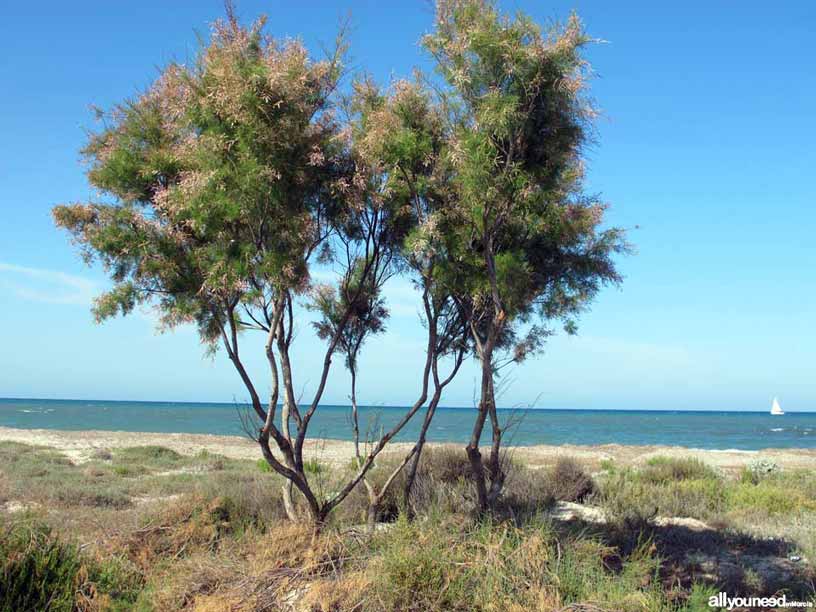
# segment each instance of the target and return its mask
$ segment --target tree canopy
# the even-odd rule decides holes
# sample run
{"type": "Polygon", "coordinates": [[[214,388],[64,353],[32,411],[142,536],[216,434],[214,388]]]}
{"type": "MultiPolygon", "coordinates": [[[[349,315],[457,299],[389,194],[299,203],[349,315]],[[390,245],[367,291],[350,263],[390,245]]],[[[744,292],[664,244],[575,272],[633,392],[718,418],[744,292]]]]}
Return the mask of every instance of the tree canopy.
{"type": "MultiPolygon", "coordinates": [[[[589,68],[581,52],[590,41],[576,16],[546,32],[526,16],[507,17],[489,0],[438,0],[435,27],[422,43],[435,60],[438,76],[400,80],[383,89],[369,78],[357,78],[341,104],[345,43],[342,33],[326,57],[315,61],[299,41],[274,39],[265,32],[263,19],[243,28],[228,5],[227,18],[214,24],[210,39],[192,65],[170,64],[146,92],[99,115],[104,124],[84,148],[89,180],[102,196],[94,201],[54,207],[55,222],[72,234],[88,261],[97,260],[109,271],[113,287],[97,299],[93,310],[100,321],[149,302],[157,307],[165,328],[193,322],[210,351],[223,346],[246,388],[258,421],[257,440],[268,463],[301,492],[317,524],[364,478],[378,453],[424,405],[426,411],[420,437],[388,484],[408,462],[411,482],[434,410],[467,354],[474,354],[482,368],[480,399],[468,450],[481,509],[486,509],[502,490],[501,427],[496,410],[494,382],[503,359],[518,362],[540,349],[558,320],[572,333],[575,318],[604,284],[621,282],[613,258],[627,249],[622,230],[603,227],[606,204],[584,190],[584,155],[596,113],[586,95],[589,68]],[[396,274],[410,276],[420,296],[428,343],[417,399],[397,425],[375,441],[353,479],[327,499],[319,499],[304,468],[303,449],[311,419],[319,407],[334,353],[342,353],[352,376],[355,443],[359,437],[356,408],[356,359],[367,338],[384,332],[388,314],[382,287],[396,274]],[[313,328],[326,345],[317,388],[309,403],[297,403],[291,358],[296,307],[310,308],[319,316],[313,328]],[[270,379],[268,399],[263,401],[242,360],[239,341],[245,331],[263,332],[270,379]],[[485,465],[478,448],[487,418],[492,426],[491,454],[485,465]],[[328,263],[336,273],[332,283],[316,283],[314,268],[328,263]],[[439,372],[444,358],[450,358],[450,370],[439,372]]],[[[384,492],[370,492],[374,509],[384,492]]]]}

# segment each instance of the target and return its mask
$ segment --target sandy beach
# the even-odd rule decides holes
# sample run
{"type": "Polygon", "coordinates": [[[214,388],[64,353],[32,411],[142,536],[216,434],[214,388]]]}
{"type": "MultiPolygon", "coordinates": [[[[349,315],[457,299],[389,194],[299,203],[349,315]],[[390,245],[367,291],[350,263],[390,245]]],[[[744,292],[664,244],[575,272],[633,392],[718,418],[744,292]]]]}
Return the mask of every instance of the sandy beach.
{"type": "MultiPolygon", "coordinates": [[[[165,446],[185,455],[195,455],[203,450],[236,459],[256,459],[260,456],[256,444],[247,437],[182,433],[154,433],[92,430],[84,431],[70,431],[43,429],[23,429],[0,427],[0,440],[10,441],[56,448],[78,463],[88,460],[96,450],[149,445],[165,446]]],[[[640,465],[653,456],[694,457],[725,471],[736,471],[758,458],[770,458],[782,467],[816,469],[816,449],[766,449],[755,451],[731,449],[720,450],[698,449],[675,446],[635,446],[611,444],[590,446],[568,445],[542,445],[510,447],[508,451],[515,458],[532,467],[551,465],[558,456],[572,456],[593,467],[606,460],[613,460],[623,465],[640,465]]],[[[305,447],[307,456],[331,465],[343,465],[353,457],[353,447],[350,441],[316,439],[308,441],[305,447]]],[[[410,448],[410,443],[392,443],[385,452],[400,454],[410,448]]]]}

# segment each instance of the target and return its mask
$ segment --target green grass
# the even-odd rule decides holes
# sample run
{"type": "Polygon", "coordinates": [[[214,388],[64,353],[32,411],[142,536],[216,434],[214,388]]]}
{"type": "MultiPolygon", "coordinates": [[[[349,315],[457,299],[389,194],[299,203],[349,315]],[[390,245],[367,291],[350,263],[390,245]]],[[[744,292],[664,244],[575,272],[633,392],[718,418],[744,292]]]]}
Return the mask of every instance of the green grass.
{"type": "Polygon", "coordinates": [[[719,527],[726,527],[764,538],[775,537],[789,541],[804,555],[810,558],[816,555],[816,474],[803,470],[786,470],[764,475],[760,478],[728,477],[693,459],[655,458],[640,469],[622,468],[609,472],[599,479],[599,490],[592,500],[603,507],[614,523],[625,525],[644,525],[655,516],[695,518],[719,527]]]}
{"type": "MultiPolygon", "coordinates": [[[[697,544],[650,539],[659,535],[647,526],[652,516],[688,516],[728,527],[728,533],[783,537],[808,558],[816,555],[816,474],[793,470],[777,471],[754,481],[731,477],[694,460],[657,457],[637,469],[608,463],[593,482],[578,461],[565,460],[549,469],[534,469],[508,462],[506,488],[500,505],[492,519],[474,521],[469,465],[461,449],[433,448],[422,459],[412,502],[417,521],[404,520],[401,478],[383,505],[381,519],[396,523],[370,540],[345,534],[365,519],[367,495],[359,486],[334,515],[321,544],[288,526],[281,504],[281,479],[262,461],[235,460],[209,453],[187,456],[156,446],[97,452],[86,462],[77,465],[53,450],[0,442],[0,499],[30,504],[32,512],[9,515],[0,550],[7,584],[14,584],[14,606],[38,605],[38,588],[21,577],[31,574],[68,610],[80,595],[90,592],[99,610],[173,610],[198,598],[227,592],[242,601],[254,589],[269,590],[271,577],[290,572],[340,598],[315,605],[313,609],[406,610],[499,610],[558,609],[576,602],[601,608],[663,612],[702,609],[716,585],[696,583],[691,569],[682,581],[666,577],[669,548],[684,553],[670,561],[682,564],[686,548],[697,544]],[[583,502],[604,507],[612,521],[607,526],[552,523],[546,512],[556,498],[574,497],[577,491],[590,497],[583,502]],[[293,553],[287,548],[295,540],[301,548],[293,553]],[[319,552],[325,544],[335,552],[319,552]]],[[[351,472],[311,460],[307,471],[329,493],[351,472]]],[[[380,487],[398,458],[384,456],[370,474],[370,483],[380,487]]],[[[746,570],[743,588],[760,592],[763,579],[746,570]]],[[[226,609],[231,605],[215,598],[209,609],[226,609]]]]}
{"type": "Polygon", "coordinates": [[[520,528],[486,522],[464,527],[449,520],[432,520],[421,523],[398,522],[392,532],[379,539],[371,569],[373,577],[371,610],[513,610],[556,609],[579,602],[607,609],[654,611],[677,610],[669,594],[664,592],[658,574],[660,563],[649,542],[644,542],[621,560],[616,551],[599,540],[584,536],[560,537],[546,521],[520,528]],[[619,563],[614,567],[609,561],[614,558],[619,563]]]}

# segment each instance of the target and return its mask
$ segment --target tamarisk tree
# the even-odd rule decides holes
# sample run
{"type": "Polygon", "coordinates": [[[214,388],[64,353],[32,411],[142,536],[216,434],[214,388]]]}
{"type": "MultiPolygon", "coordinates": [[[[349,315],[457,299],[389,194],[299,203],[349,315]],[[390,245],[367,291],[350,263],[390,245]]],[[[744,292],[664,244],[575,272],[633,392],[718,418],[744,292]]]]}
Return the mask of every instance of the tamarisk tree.
{"type": "MultiPolygon", "coordinates": [[[[195,323],[202,341],[212,352],[223,346],[246,389],[258,426],[253,434],[267,463],[298,490],[317,529],[372,467],[375,457],[425,403],[428,387],[394,427],[379,438],[360,463],[358,471],[325,499],[310,484],[302,456],[310,423],[319,407],[335,352],[349,350],[355,327],[384,319],[379,294],[394,255],[416,217],[381,194],[378,174],[355,154],[351,133],[335,118],[335,93],[342,71],[343,39],[325,60],[313,61],[299,42],[274,40],[264,33],[262,19],[249,28],[242,27],[228,9],[228,19],[215,23],[210,41],[193,66],[170,65],[141,97],[121,104],[101,116],[105,123],[84,148],[90,183],[106,197],[101,201],[56,206],[53,213],[57,225],[70,231],[88,261],[98,259],[109,272],[114,286],[96,300],[94,311],[98,320],[132,312],[139,304],[150,303],[158,309],[163,327],[195,323]],[[297,405],[291,349],[296,337],[294,310],[310,300],[319,305],[329,290],[313,283],[309,270],[320,261],[337,271],[330,326],[319,333],[326,345],[315,392],[308,404],[297,405]],[[268,370],[268,398],[263,400],[244,363],[245,334],[253,331],[263,333],[268,370]]],[[[300,520],[299,508],[285,495],[289,518],[300,520]]]]}
{"type": "Polygon", "coordinates": [[[576,16],[544,33],[528,16],[505,17],[490,0],[438,0],[435,29],[423,39],[442,79],[441,98],[447,120],[448,199],[442,233],[445,247],[440,277],[467,319],[481,372],[478,410],[467,449],[480,509],[487,510],[500,494],[505,476],[501,463],[502,426],[496,409],[495,380],[499,367],[508,360],[518,362],[541,348],[555,321],[562,321],[568,333],[575,330],[575,317],[605,284],[621,282],[612,257],[627,249],[621,229],[602,229],[605,204],[584,192],[584,148],[591,134],[595,113],[585,94],[589,68],[581,52],[590,41],[576,16]],[[479,446],[488,419],[492,434],[490,453],[485,461],[479,446]]]}
{"type": "MultiPolygon", "coordinates": [[[[402,471],[408,467],[403,494],[405,507],[410,510],[410,497],[428,430],[445,389],[456,376],[468,351],[469,328],[453,297],[436,278],[441,247],[438,224],[447,205],[444,168],[445,146],[444,120],[421,84],[398,81],[386,95],[369,81],[356,83],[354,108],[355,120],[352,124],[355,155],[377,178],[378,190],[383,201],[409,219],[399,248],[394,254],[396,265],[409,276],[421,294],[423,322],[427,333],[426,358],[421,380],[421,393],[412,410],[427,402],[424,418],[416,442],[386,478],[379,490],[364,479],[369,498],[368,526],[373,528],[381,502],[402,471]],[[442,361],[450,361],[446,374],[439,372],[442,361]]],[[[358,429],[354,410],[355,443],[358,429]]]]}

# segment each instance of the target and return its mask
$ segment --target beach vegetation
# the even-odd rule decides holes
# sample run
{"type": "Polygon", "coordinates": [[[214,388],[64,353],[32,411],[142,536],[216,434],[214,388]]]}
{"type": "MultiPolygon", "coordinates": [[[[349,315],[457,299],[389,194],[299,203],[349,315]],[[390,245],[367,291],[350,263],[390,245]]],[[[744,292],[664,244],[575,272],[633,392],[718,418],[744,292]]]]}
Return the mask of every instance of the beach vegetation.
{"type": "Polygon", "coordinates": [[[762,480],[779,472],[780,468],[777,463],[769,459],[758,459],[752,461],[743,469],[742,476],[742,480],[753,484],[757,484],[762,480]]]}
{"type": "Polygon", "coordinates": [[[467,451],[480,512],[495,505],[506,479],[502,449],[504,427],[496,408],[496,380],[503,368],[540,352],[557,321],[569,333],[575,333],[577,316],[604,285],[621,282],[613,258],[628,249],[621,229],[603,227],[606,203],[584,191],[584,149],[592,134],[592,122],[596,114],[587,94],[589,67],[583,52],[592,41],[576,16],[545,31],[525,15],[505,16],[493,2],[482,0],[439,0],[434,28],[421,42],[431,55],[440,79],[445,155],[439,171],[444,177],[444,201],[436,222],[437,249],[446,254],[439,263],[445,288],[453,296],[469,328],[474,353],[481,370],[476,415],[467,451]],[[491,431],[490,452],[483,461],[480,445],[485,426],[491,431]]]}
{"type": "MultiPolygon", "coordinates": [[[[620,282],[613,258],[627,249],[621,229],[604,228],[605,203],[584,191],[584,148],[591,138],[594,113],[587,94],[588,65],[583,52],[591,41],[576,16],[545,31],[526,16],[507,17],[489,0],[438,0],[434,29],[422,40],[441,77],[437,87],[421,74],[383,89],[365,77],[353,79],[348,96],[338,94],[348,45],[344,29],[322,58],[313,58],[298,40],[276,40],[265,31],[265,18],[243,27],[230,4],[191,65],[171,63],[142,95],[98,112],[103,127],[90,135],[84,150],[90,183],[104,198],[54,207],[54,221],[71,234],[87,262],[100,261],[114,285],[96,300],[93,310],[97,321],[131,313],[140,303],[156,307],[163,330],[191,323],[210,352],[224,349],[249,397],[251,407],[243,422],[271,469],[284,478],[284,501],[291,520],[302,520],[295,506],[302,501],[317,530],[358,484],[367,488],[372,522],[382,499],[404,469],[403,504],[408,508],[429,425],[443,393],[467,356],[474,355],[482,367],[478,407],[467,452],[479,513],[495,506],[504,485],[503,425],[496,410],[496,379],[502,369],[540,351],[555,321],[574,333],[576,317],[603,286],[620,282]],[[416,288],[427,341],[419,395],[393,429],[361,438],[356,396],[358,354],[369,337],[385,332],[388,314],[382,288],[397,273],[410,279],[416,288]],[[360,467],[326,498],[312,486],[303,453],[311,421],[320,406],[333,358],[342,353],[351,376],[352,434],[360,467]],[[291,358],[297,309],[316,312],[314,328],[325,347],[313,395],[301,406],[291,358]],[[379,491],[366,478],[380,451],[424,408],[419,437],[379,491]],[[250,331],[260,335],[271,382],[269,397],[263,400],[242,358],[250,331]],[[480,449],[482,431],[490,423],[491,451],[483,461],[480,449]]],[[[154,464],[173,465],[177,458],[150,447],[140,451],[154,464]]]]}
{"type": "Polygon", "coordinates": [[[586,501],[595,491],[596,486],[594,481],[580,462],[571,457],[563,456],[557,459],[548,476],[552,489],[552,495],[557,501],[580,502],[586,501]]]}
{"type": "MultiPolygon", "coordinates": [[[[816,549],[813,526],[816,519],[816,478],[809,472],[789,468],[757,485],[741,481],[740,474],[696,467],[664,470],[670,477],[655,478],[652,465],[619,463],[614,473],[594,474],[591,492],[579,503],[562,504],[576,495],[558,494],[565,482],[584,483],[588,473],[580,460],[562,457],[545,466],[528,465],[517,459],[506,462],[505,491],[491,516],[480,517],[467,456],[455,446],[426,447],[417,470],[410,514],[403,502],[401,481],[383,498],[376,530],[367,530],[368,493],[357,487],[317,536],[308,522],[288,522],[279,473],[255,469],[255,462],[203,453],[173,456],[175,470],[161,463],[169,453],[114,449],[108,461],[93,454],[75,461],[52,449],[3,443],[0,453],[12,451],[19,459],[0,464],[15,510],[0,510],[3,522],[0,564],[15,581],[15,604],[40,597],[34,585],[19,578],[32,572],[71,610],[253,610],[296,605],[315,610],[513,610],[593,607],[601,610],[692,611],[712,592],[727,588],[740,593],[768,594],[782,592],[804,599],[813,595],[810,585],[816,576],[809,561],[789,562],[791,554],[808,560],[816,549]],[[117,477],[109,468],[116,457],[130,457],[135,476],[117,477]],[[130,503],[92,504],[85,500],[110,488],[130,503]],[[59,497],[36,485],[37,478],[54,482],[59,477],[67,494],[59,497]],[[585,509],[574,518],[558,518],[563,507],[585,509]],[[740,573],[730,571],[737,559],[754,559],[740,573]]],[[[321,458],[319,478],[326,492],[345,482],[351,469],[345,458],[334,463],[321,458]]],[[[405,456],[394,452],[381,455],[368,477],[377,488],[405,456]]]]}
{"type": "MultiPolygon", "coordinates": [[[[226,19],[217,22],[193,65],[170,64],[144,94],[101,112],[102,130],[91,134],[84,150],[90,183],[105,196],[102,200],[54,207],[54,221],[71,234],[87,260],[102,262],[114,285],[94,302],[97,321],[131,313],[138,304],[149,303],[158,309],[162,329],[193,323],[208,351],[225,350],[249,396],[251,411],[243,417],[245,429],[256,439],[265,462],[285,480],[284,501],[291,520],[303,520],[292,493],[296,490],[316,530],[361,481],[382,449],[424,405],[427,420],[465,355],[467,331],[451,298],[433,279],[431,259],[410,257],[404,246],[408,236],[425,217],[426,205],[413,206],[411,196],[394,190],[378,157],[358,143],[371,136],[370,116],[382,102],[363,81],[356,85],[348,109],[340,109],[337,91],[347,45],[342,30],[324,58],[313,59],[299,41],[277,41],[264,32],[264,18],[244,28],[228,3],[226,19]],[[334,355],[342,352],[356,377],[356,356],[366,336],[383,331],[388,312],[381,297],[382,286],[398,270],[412,270],[421,293],[428,341],[420,395],[396,426],[368,441],[358,471],[326,498],[312,487],[303,453],[311,421],[320,405],[334,355]],[[294,311],[302,307],[317,311],[316,333],[326,344],[313,397],[301,407],[290,352],[296,339],[294,311]],[[272,384],[268,401],[262,399],[244,363],[240,346],[248,332],[260,332],[272,384]],[[438,361],[455,354],[453,371],[439,379],[438,361]],[[341,110],[348,110],[348,122],[340,121],[341,110]],[[331,279],[319,283],[317,271],[331,279]]],[[[151,465],[172,466],[178,458],[150,448],[142,450],[151,465]]],[[[414,125],[414,109],[402,105],[404,123],[414,125]]],[[[402,466],[422,452],[419,441],[402,466]]],[[[372,492],[373,517],[380,492],[372,492]]]]}
{"type": "Polygon", "coordinates": [[[66,612],[99,610],[122,611],[131,609],[142,588],[142,577],[130,564],[118,557],[111,556],[101,560],[82,553],[76,545],[62,541],[49,527],[35,521],[21,521],[0,526],[0,611],[5,612],[17,612],[25,610],[46,610],[56,612],[66,612]]]}
{"type": "Polygon", "coordinates": [[[718,480],[719,476],[715,470],[700,460],[692,457],[683,458],[656,456],[647,460],[646,464],[639,472],[639,478],[655,483],[688,480],[718,480]]]}

